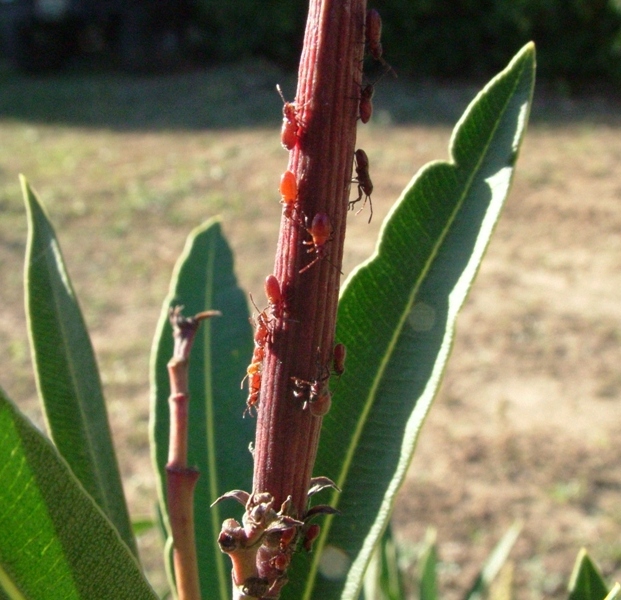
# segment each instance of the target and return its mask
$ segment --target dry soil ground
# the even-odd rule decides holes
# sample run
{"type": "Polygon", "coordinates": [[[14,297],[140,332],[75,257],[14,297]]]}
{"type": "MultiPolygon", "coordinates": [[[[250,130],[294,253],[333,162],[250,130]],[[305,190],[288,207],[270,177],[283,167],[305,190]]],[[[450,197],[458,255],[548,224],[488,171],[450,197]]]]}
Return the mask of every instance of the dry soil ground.
{"type": "MultiPolygon", "coordinates": [[[[428,525],[437,528],[443,598],[459,598],[490,549],[516,518],[525,526],[513,553],[519,598],[561,597],[578,548],[587,546],[609,579],[621,579],[621,447],[619,440],[621,381],[621,104],[591,95],[577,101],[540,93],[518,165],[514,188],[458,325],[458,334],[443,386],[424,428],[410,472],[395,509],[397,538],[412,543],[420,542],[428,525]]],[[[36,423],[42,423],[30,368],[24,321],[21,277],[26,223],[16,178],[24,171],[51,212],[91,332],[102,371],[109,410],[133,517],[152,516],[154,483],[147,444],[149,345],[172,267],[189,231],[207,217],[219,212],[237,257],[238,276],[246,289],[260,293],[262,278],[271,271],[280,208],[276,188],[287,157],[279,146],[280,102],[273,89],[278,80],[292,96],[293,82],[265,65],[246,65],[207,72],[135,79],[117,75],[74,73],[33,79],[1,72],[0,101],[0,338],[1,386],[36,423]]],[[[373,222],[367,227],[365,216],[350,218],[345,273],[371,253],[379,226],[393,200],[418,168],[431,159],[445,159],[452,126],[476,91],[476,87],[401,81],[385,83],[378,91],[374,121],[360,131],[359,144],[369,154],[375,186],[373,222]]],[[[149,533],[140,542],[155,585],[162,585],[157,537],[149,533]]]]}

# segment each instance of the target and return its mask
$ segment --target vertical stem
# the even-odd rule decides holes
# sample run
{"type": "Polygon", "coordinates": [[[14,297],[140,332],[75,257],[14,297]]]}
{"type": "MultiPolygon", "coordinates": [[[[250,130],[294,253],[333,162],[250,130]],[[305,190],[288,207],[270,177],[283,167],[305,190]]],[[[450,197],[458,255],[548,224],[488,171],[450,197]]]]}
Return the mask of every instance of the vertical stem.
{"type": "Polygon", "coordinates": [[[290,153],[288,169],[295,174],[298,188],[298,200],[294,216],[282,215],[274,272],[280,283],[285,298],[286,312],[282,317],[274,317],[270,323],[272,339],[267,348],[263,370],[255,449],[254,493],[267,492],[273,496],[275,506],[279,506],[291,495],[295,517],[304,516],[322,420],[308,409],[308,390],[296,389],[295,380],[321,383],[332,360],[336,314],[356,131],[361,83],[364,42],[365,0],[311,0],[299,73],[299,80],[295,103],[299,128],[297,143],[290,153]],[[320,250],[324,257],[313,251],[308,230],[314,217],[321,213],[327,215],[331,230],[331,237],[320,250]],[[315,258],[319,258],[314,265],[305,269],[315,258]]]}

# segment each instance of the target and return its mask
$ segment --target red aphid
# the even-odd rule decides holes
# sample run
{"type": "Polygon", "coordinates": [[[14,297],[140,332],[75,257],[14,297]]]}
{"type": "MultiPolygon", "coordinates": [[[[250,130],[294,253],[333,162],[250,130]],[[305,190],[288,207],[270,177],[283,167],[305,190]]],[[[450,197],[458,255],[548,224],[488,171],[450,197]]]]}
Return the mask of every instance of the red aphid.
{"type": "Polygon", "coordinates": [[[292,150],[298,141],[299,137],[299,131],[300,127],[297,117],[297,108],[295,103],[286,101],[278,84],[277,89],[284,103],[283,108],[283,122],[281,130],[281,143],[284,148],[288,150],[292,150]]]}
{"type": "Polygon", "coordinates": [[[259,399],[262,377],[262,374],[260,370],[255,373],[249,375],[249,393],[246,404],[248,406],[244,412],[244,417],[246,413],[252,415],[253,410],[256,412],[259,399]]]}
{"type": "Polygon", "coordinates": [[[257,319],[255,331],[254,336],[254,340],[255,346],[263,347],[267,341],[269,334],[267,315],[263,311],[257,319]]]}
{"type": "Polygon", "coordinates": [[[265,291],[269,306],[269,308],[274,318],[282,318],[284,314],[284,299],[279,281],[274,275],[267,275],[265,282],[265,291]]]}
{"type": "Polygon", "coordinates": [[[309,525],[306,531],[302,544],[305,550],[310,553],[312,549],[313,544],[319,535],[320,531],[320,526],[314,523],[309,525]]]}
{"type": "Polygon", "coordinates": [[[362,206],[359,210],[357,214],[363,209],[368,199],[370,210],[369,224],[373,215],[373,210],[371,196],[373,189],[373,185],[369,173],[369,161],[365,151],[361,149],[355,150],[355,169],[357,177],[351,181],[357,184],[358,189],[358,197],[354,200],[349,202],[349,208],[352,209],[354,205],[362,199],[364,194],[364,201],[362,206]]]}
{"type": "Polygon", "coordinates": [[[280,537],[279,544],[280,549],[284,551],[284,550],[288,548],[295,539],[297,535],[297,527],[289,527],[291,528],[284,529],[281,533],[280,537]]]}
{"type": "Polygon", "coordinates": [[[378,11],[374,9],[371,9],[367,12],[365,28],[365,36],[369,52],[374,59],[386,67],[387,71],[390,71],[395,78],[397,76],[394,70],[383,58],[383,49],[381,41],[382,27],[382,21],[378,11]]]}
{"type": "Polygon", "coordinates": [[[359,117],[362,123],[365,124],[369,121],[372,115],[373,111],[373,105],[372,100],[374,93],[374,84],[367,84],[361,91],[359,105],[359,117]]]}
{"type": "Polygon", "coordinates": [[[293,217],[293,212],[295,208],[295,204],[297,200],[298,194],[297,182],[295,176],[292,172],[287,170],[281,177],[279,189],[281,196],[281,202],[284,206],[284,213],[286,217],[291,218],[293,217]]]}
{"type": "Polygon", "coordinates": [[[291,561],[291,555],[286,553],[282,552],[272,557],[269,562],[272,567],[278,571],[284,572],[288,568],[291,561]]]}
{"type": "Polygon", "coordinates": [[[382,59],[383,50],[381,42],[382,24],[381,16],[378,11],[374,9],[370,9],[367,13],[366,20],[365,35],[370,55],[376,60],[381,61],[382,59]]]}
{"type": "Polygon", "coordinates": [[[333,353],[333,368],[336,375],[340,377],[344,372],[345,368],[344,364],[346,356],[346,348],[343,343],[339,343],[335,345],[333,353]]]}
{"type": "Polygon", "coordinates": [[[329,218],[325,213],[317,213],[313,219],[310,227],[305,227],[305,230],[311,235],[312,240],[301,242],[305,245],[310,246],[307,253],[315,253],[316,257],[306,266],[299,271],[300,274],[306,271],[325,256],[327,243],[332,239],[332,229],[329,218]]]}

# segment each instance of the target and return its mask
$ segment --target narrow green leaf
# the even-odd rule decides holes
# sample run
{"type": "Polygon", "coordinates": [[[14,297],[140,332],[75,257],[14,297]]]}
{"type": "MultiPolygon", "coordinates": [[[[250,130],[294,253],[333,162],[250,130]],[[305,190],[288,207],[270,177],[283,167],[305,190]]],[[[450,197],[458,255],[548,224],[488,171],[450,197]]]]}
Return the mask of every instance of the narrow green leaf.
{"type": "Polygon", "coordinates": [[[389,524],[372,556],[364,578],[364,600],[404,600],[404,587],[399,562],[399,551],[392,535],[392,530],[389,524]]]}
{"type": "Polygon", "coordinates": [[[301,583],[295,582],[295,569],[282,595],[283,600],[318,598],[357,599],[364,570],[391,513],[394,498],[406,474],[424,418],[437,391],[451,347],[456,319],[475,275],[509,189],[518,152],[528,117],[534,82],[534,46],[530,43],[515,57],[506,70],[493,79],[475,99],[457,125],[451,143],[451,162],[433,162],[418,173],[391,211],[384,224],[376,253],[353,273],[342,290],[337,323],[337,340],[347,347],[346,371],[334,389],[332,408],[325,419],[314,474],[331,477],[343,491],[332,495],[332,504],[340,509],[342,515],[326,518],[309,566],[298,560],[295,568],[308,573],[301,583]],[[334,568],[338,560],[344,566],[340,571],[334,568]]]}
{"type": "Polygon", "coordinates": [[[435,529],[428,532],[425,542],[425,546],[419,564],[419,596],[420,600],[438,600],[437,585],[437,563],[436,534],[435,529]]]}
{"type": "Polygon", "coordinates": [[[569,593],[568,600],[604,600],[608,594],[608,589],[599,571],[584,548],[578,554],[570,580],[568,588],[569,593]]]}
{"type": "Polygon", "coordinates": [[[621,586],[618,582],[614,584],[614,585],[610,591],[607,595],[604,600],[616,600],[616,599],[620,594],[621,590],[621,586]]]}
{"type": "Polygon", "coordinates": [[[59,452],[67,462],[84,487],[114,524],[125,542],[137,557],[137,550],[130,522],[111,436],[100,379],[90,338],[64,263],[57,238],[45,211],[23,176],[21,182],[27,212],[29,229],[26,254],[25,279],[26,311],[35,375],[50,434],[59,452]]]}
{"type": "Polygon", "coordinates": [[[510,527],[502,538],[491,552],[471,588],[464,596],[465,600],[478,600],[484,596],[492,582],[505,564],[509,554],[519,536],[522,526],[521,522],[516,522],[510,527]]]}
{"type": "Polygon", "coordinates": [[[153,519],[141,519],[132,521],[132,528],[135,535],[139,536],[157,527],[157,522],[153,519]]]}
{"type": "Polygon", "coordinates": [[[0,518],[0,591],[0,597],[13,599],[44,600],[59,598],[66,600],[117,600],[121,598],[153,600],[157,598],[146,581],[137,562],[114,527],[80,484],[66,463],[47,439],[30,424],[0,389],[0,518]]]}
{"type": "Polygon", "coordinates": [[[399,564],[399,552],[392,534],[392,529],[389,523],[381,539],[380,547],[381,553],[381,574],[380,578],[382,590],[387,600],[403,600],[404,596],[404,587],[399,564]]]}
{"type": "Polygon", "coordinates": [[[165,467],[168,449],[169,421],[168,403],[169,387],[166,365],[172,354],[173,344],[168,312],[170,305],[184,305],[184,315],[190,316],[206,309],[219,309],[224,315],[203,322],[193,346],[190,361],[190,411],[189,462],[201,472],[195,495],[195,525],[202,592],[204,599],[229,598],[231,593],[230,560],[219,551],[217,539],[224,518],[241,516],[241,507],[232,502],[209,508],[210,504],[224,492],[234,489],[251,489],[252,458],[248,448],[253,439],[254,419],[242,417],[245,407],[245,393],[239,388],[252,354],[252,335],[246,298],[238,286],[233,271],[233,258],[217,220],[212,220],[190,234],[184,251],[175,268],[169,294],[164,303],[153,347],[151,372],[152,390],[151,432],[153,453],[158,477],[158,489],[164,521],[168,523],[165,496],[165,467]]]}

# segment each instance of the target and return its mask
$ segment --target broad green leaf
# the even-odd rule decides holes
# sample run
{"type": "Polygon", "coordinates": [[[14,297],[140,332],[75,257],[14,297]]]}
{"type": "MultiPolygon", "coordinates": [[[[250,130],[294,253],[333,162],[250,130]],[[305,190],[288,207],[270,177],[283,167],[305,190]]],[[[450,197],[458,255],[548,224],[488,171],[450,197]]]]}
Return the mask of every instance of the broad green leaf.
{"type": "Polygon", "coordinates": [[[29,226],[25,271],[26,312],[36,381],[51,437],[59,452],[67,462],[84,487],[118,529],[122,538],[137,557],[137,552],[111,436],[101,384],[93,350],[81,312],[65,266],[59,244],[52,226],[45,211],[25,179],[21,177],[22,189],[26,206],[29,226]]]}
{"type": "Polygon", "coordinates": [[[492,582],[498,574],[506,562],[507,558],[517,539],[522,528],[522,524],[516,521],[507,531],[500,541],[491,552],[471,588],[465,595],[465,600],[478,600],[484,596],[492,582]]]}
{"type": "Polygon", "coordinates": [[[451,162],[434,162],[421,169],[391,211],[383,225],[378,246],[373,256],[350,276],[343,289],[339,305],[336,339],[347,347],[346,372],[335,386],[331,412],[325,417],[314,474],[331,477],[343,491],[332,495],[331,504],[341,510],[341,515],[326,518],[309,565],[298,559],[291,574],[292,582],[283,590],[282,599],[357,599],[364,570],[390,516],[395,496],[410,464],[418,434],[440,382],[452,344],[456,318],[474,278],[508,192],[528,117],[534,82],[534,46],[530,43],[518,53],[506,70],[493,79],[473,101],[456,127],[450,145],[451,162]],[[296,571],[308,573],[296,582],[296,571]]]}
{"type": "Polygon", "coordinates": [[[427,534],[425,542],[425,546],[419,564],[419,596],[420,600],[438,600],[437,585],[437,563],[436,536],[435,530],[430,530],[427,534]]]}
{"type": "Polygon", "coordinates": [[[23,600],[47,600],[59,598],[66,600],[117,600],[121,598],[156,600],[156,596],[146,581],[136,560],[113,526],[83,487],[49,441],[21,414],[0,388],[0,522],[0,597],[23,600]]]}
{"type": "Polygon", "coordinates": [[[212,220],[190,234],[184,251],[175,268],[169,294],[164,303],[153,347],[151,372],[152,390],[151,430],[154,459],[158,476],[158,491],[164,520],[168,527],[168,516],[165,498],[165,465],[167,461],[169,426],[168,398],[169,388],[166,365],[172,354],[173,346],[171,326],[168,321],[169,306],[183,305],[186,317],[211,308],[220,310],[224,315],[203,322],[195,339],[190,360],[190,409],[189,464],[198,468],[201,473],[196,487],[195,500],[195,527],[199,558],[199,566],[203,599],[229,598],[231,593],[230,560],[218,550],[217,539],[223,519],[230,517],[241,517],[241,507],[230,501],[210,508],[210,504],[225,492],[234,489],[251,490],[252,458],[248,448],[253,439],[254,419],[242,417],[245,407],[245,393],[239,388],[252,354],[252,336],[246,298],[238,286],[233,271],[233,258],[217,220],[212,220]]]}
{"type": "Polygon", "coordinates": [[[608,594],[608,589],[599,571],[584,548],[578,554],[570,580],[568,588],[569,592],[568,600],[604,600],[608,594]]]}

